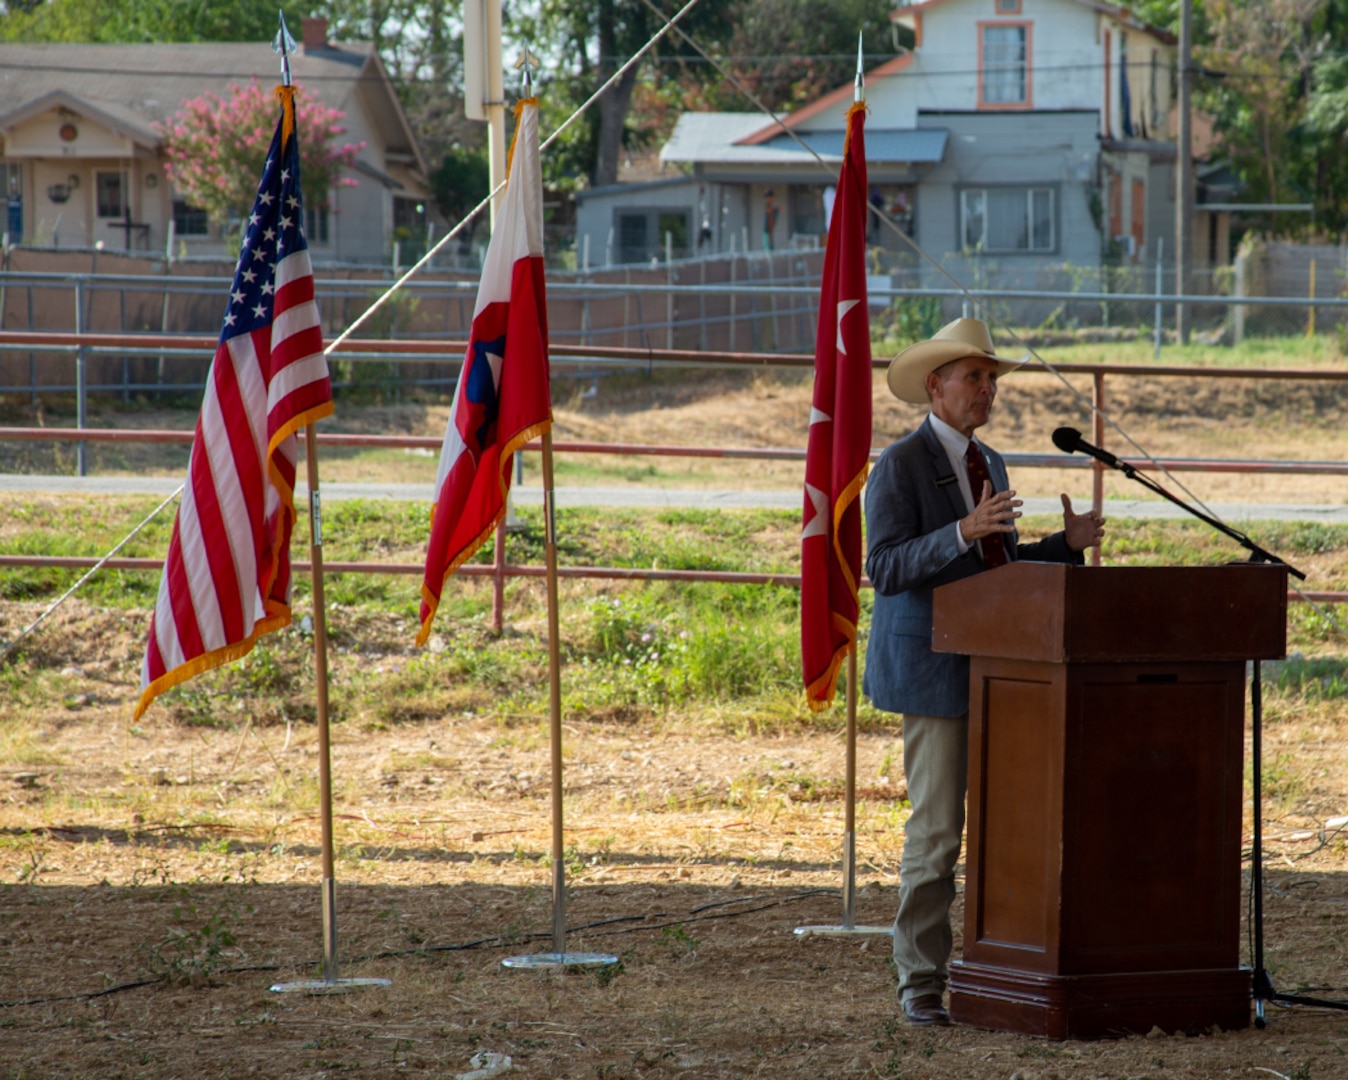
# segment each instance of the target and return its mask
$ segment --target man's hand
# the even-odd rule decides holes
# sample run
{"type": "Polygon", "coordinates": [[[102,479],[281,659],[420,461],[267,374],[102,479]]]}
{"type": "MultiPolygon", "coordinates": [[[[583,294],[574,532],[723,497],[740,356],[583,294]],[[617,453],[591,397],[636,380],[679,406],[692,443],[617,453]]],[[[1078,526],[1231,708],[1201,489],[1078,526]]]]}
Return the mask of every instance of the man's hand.
{"type": "Polygon", "coordinates": [[[986,536],[1013,532],[1014,520],[1022,516],[1018,509],[1023,503],[1015,497],[1015,491],[993,492],[990,482],[986,481],[974,511],[960,521],[960,530],[965,541],[970,544],[986,536]]]}
{"type": "Polygon", "coordinates": [[[1084,514],[1078,514],[1073,511],[1070,499],[1066,493],[1062,493],[1061,498],[1063,509],[1065,540],[1070,549],[1074,551],[1082,551],[1089,547],[1098,546],[1103,538],[1105,518],[1097,514],[1093,509],[1084,514]]]}

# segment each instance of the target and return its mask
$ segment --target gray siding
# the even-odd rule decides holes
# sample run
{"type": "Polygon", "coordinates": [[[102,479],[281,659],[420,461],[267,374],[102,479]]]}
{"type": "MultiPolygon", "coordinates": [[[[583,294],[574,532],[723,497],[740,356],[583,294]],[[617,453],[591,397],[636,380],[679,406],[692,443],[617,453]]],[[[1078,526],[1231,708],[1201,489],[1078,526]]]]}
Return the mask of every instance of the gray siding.
{"type": "MultiPolygon", "coordinates": [[[[1044,271],[1067,264],[1082,267],[1098,267],[1101,250],[1100,236],[1090,211],[1090,198],[1096,182],[1098,114],[1093,111],[1052,113],[919,113],[919,127],[945,127],[951,131],[945,158],[918,186],[915,226],[917,242],[964,283],[996,274],[996,284],[1035,287],[1044,271]],[[1046,186],[1054,190],[1055,246],[1051,252],[989,254],[974,261],[960,252],[958,191],[963,187],[1001,185],[1046,186]]],[[[931,271],[923,276],[929,280],[938,276],[931,271]]]]}

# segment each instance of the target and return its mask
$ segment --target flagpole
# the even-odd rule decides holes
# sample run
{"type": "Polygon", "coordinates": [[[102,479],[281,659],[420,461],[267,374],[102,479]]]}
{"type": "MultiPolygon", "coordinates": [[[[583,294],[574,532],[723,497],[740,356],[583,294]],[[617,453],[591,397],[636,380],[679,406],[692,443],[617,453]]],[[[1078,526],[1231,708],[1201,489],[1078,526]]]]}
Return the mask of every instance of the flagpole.
{"type": "MultiPolygon", "coordinates": [[[[546,595],[549,668],[549,724],[551,787],[552,933],[553,952],[505,958],[502,962],[504,967],[540,970],[582,966],[603,966],[617,964],[618,958],[612,954],[568,952],[566,948],[566,908],[563,809],[563,759],[562,748],[559,609],[553,442],[550,423],[542,433],[542,464],[544,495],[546,595]]],[[[532,69],[538,61],[525,46],[515,66],[523,69],[523,92],[525,98],[532,97],[532,69]]]]}
{"type": "Polygon", "coordinates": [[[338,980],[337,937],[331,784],[326,617],[322,555],[321,502],[318,473],[316,433],[312,424],[305,429],[306,462],[310,504],[310,555],[312,571],[312,611],[316,689],[316,720],[318,732],[322,881],[323,983],[334,986],[338,980]]]}
{"type": "Polygon", "coordinates": [[[549,428],[542,435],[542,462],[544,495],[546,588],[549,670],[549,721],[551,782],[552,938],[553,952],[510,957],[502,961],[504,967],[540,970],[582,966],[602,966],[616,964],[619,959],[615,955],[600,953],[568,952],[566,946],[566,910],[563,808],[563,774],[558,583],[553,444],[549,428]]]}
{"type": "Polygon", "coordinates": [[[844,854],[843,913],[842,929],[850,931],[855,930],[855,861],[856,857],[855,836],[856,774],[856,705],[857,648],[855,640],[848,654],[846,700],[846,742],[844,854]]]}
{"type": "Polygon", "coordinates": [[[552,827],[551,846],[553,889],[552,934],[554,953],[566,953],[566,912],[563,810],[563,777],[558,592],[553,445],[550,429],[542,435],[542,448],[545,496],[545,553],[549,667],[549,711],[552,827]]]}
{"type": "MultiPolygon", "coordinates": [[[[892,934],[892,928],[887,926],[857,926],[855,919],[856,844],[855,840],[856,764],[857,657],[858,643],[855,631],[847,652],[845,755],[845,791],[843,847],[842,925],[810,925],[795,927],[796,936],[851,936],[892,934]]],[[[856,103],[864,102],[863,51],[863,35],[859,31],[854,97],[856,103]]]]}
{"type": "MultiPolygon", "coordinates": [[[[274,984],[271,989],[278,992],[334,993],[360,986],[389,986],[392,980],[380,978],[338,978],[338,970],[331,770],[330,761],[329,710],[326,616],[322,554],[322,517],[315,423],[310,423],[304,428],[309,506],[312,612],[316,689],[316,720],[319,748],[320,824],[321,834],[321,912],[323,945],[322,980],[274,984]]],[[[295,47],[282,15],[274,49],[282,55],[282,81],[284,86],[291,86],[289,55],[295,47]]]]}

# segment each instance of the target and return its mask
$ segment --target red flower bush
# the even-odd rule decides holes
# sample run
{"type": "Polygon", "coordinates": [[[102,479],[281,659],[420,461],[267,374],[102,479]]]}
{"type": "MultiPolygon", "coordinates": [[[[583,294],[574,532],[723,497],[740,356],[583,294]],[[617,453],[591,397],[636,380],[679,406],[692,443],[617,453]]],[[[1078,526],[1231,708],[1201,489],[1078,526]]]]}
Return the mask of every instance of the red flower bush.
{"type": "MultiPolygon", "coordinates": [[[[220,223],[248,215],[281,109],[272,91],[254,80],[246,86],[230,84],[227,99],[209,92],[184,102],[180,110],[157,127],[164,140],[167,162],[164,167],[176,193],[220,223]]],[[[352,164],[365,143],[338,143],[345,113],[306,97],[302,88],[296,83],[296,124],[300,140],[301,172],[305,204],[309,209],[327,207],[335,186],[355,186],[357,180],[342,175],[342,170],[352,164]]]]}

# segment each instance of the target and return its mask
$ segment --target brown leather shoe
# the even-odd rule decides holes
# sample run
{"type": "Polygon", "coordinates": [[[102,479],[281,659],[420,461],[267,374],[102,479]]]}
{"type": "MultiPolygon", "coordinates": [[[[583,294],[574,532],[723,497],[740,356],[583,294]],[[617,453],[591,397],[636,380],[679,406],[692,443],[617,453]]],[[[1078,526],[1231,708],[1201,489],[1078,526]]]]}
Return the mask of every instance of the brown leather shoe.
{"type": "Polygon", "coordinates": [[[904,1019],[907,1023],[918,1026],[950,1026],[949,1015],[943,1005],[941,995],[933,993],[914,997],[903,1002],[902,1009],[904,1019]]]}

